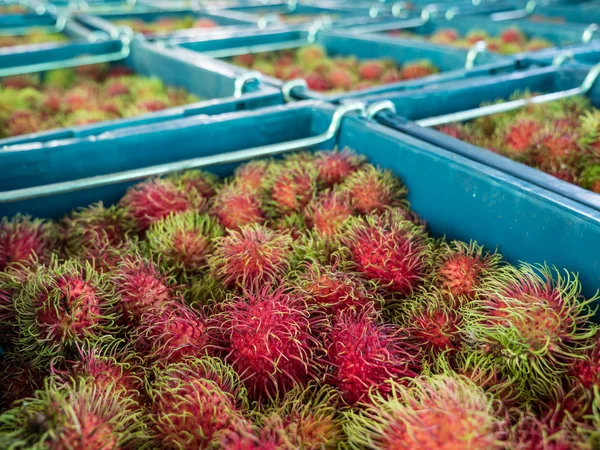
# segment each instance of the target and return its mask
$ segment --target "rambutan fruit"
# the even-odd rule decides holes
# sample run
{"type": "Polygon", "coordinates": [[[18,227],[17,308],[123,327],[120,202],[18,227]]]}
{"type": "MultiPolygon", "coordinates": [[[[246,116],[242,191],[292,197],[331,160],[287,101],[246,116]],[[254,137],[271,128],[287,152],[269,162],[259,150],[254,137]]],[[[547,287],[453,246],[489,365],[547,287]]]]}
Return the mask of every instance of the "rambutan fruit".
{"type": "Polygon", "coordinates": [[[106,78],[116,78],[130,76],[134,74],[134,71],[129,67],[122,65],[116,65],[111,67],[105,67],[107,70],[106,74],[106,78]]]}
{"type": "Polygon", "coordinates": [[[471,45],[473,45],[480,41],[487,41],[489,37],[489,36],[486,31],[480,30],[472,30],[467,34],[466,38],[467,42],[471,45]]]}
{"type": "Polygon", "coordinates": [[[330,368],[325,379],[329,384],[339,389],[344,400],[350,405],[367,400],[368,392],[390,393],[389,380],[416,376],[420,368],[419,363],[418,349],[408,341],[399,327],[391,324],[381,324],[369,310],[356,311],[348,310],[336,314],[325,333],[326,361],[330,368]]]}
{"type": "Polygon", "coordinates": [[[583,353],[582,357],[571,363],[568,367],[568,374],[575,380],[577,384],[581,386],[587,390],[591,390],[594,386],[598,386],[600,389],[600,338],[595,337],[593,341],[593,345],[583,353]]]}
{"type": "Polygon", "coordinates": [[[582,172],[580,176],[580,183],[582,187],[596,193],[600,193],[600,164],[593,164],[587,166],[582,172]]]}
{"type": "Polygon", "coordinates": [[[26,449],[41,448],[55,450],[63,449],[84,450],[99,450],[137,448],[144,448],[148,441],[145,412],[137,406],[135,400],[127,396],[115,395],[117,389],[110,385],[101,390],[89,379],[82,378],[69,384],[57,385],[47,381],[44,389],[36,392],[34,398],[24,400],[0,416],[0,448],[13,449],[26,449]]]}
{"type": "Polygon", "coordinates": [[[165,269],[183,278],[204,271],[208,266],[207,258],[212,252],[214,244],[223,233],[219,224],[206,214],[199,214],[193,211],[173,214],[152,224],[146,232],[145,240],[148,250],[165,269]]]}
{"type": "Polygon", "coordinates": [[[581,150],[578,142],[580,138],[576,131],[573,130],[573,125],[568,121],[555,121],[553,125],[545,127],[539,133],[537,137],[538,144],[535,157],[536,162],[542,170],[554,170],[566,167],[576,167],[581,165],[581,160],[584,154],[581,150]]]}
{"type": "Polygon", "coordinates": [[[595,333],[595,329],[588,327],[588,320],[592,313],[589,305],[596,299],[585,300],[581,296],[581,286],[576,276],[566,272],[566,276],[545,266],[532,266],[523,264],[519,267],[507,266],[493,278],[479,295],[482,309],[465,310],[466,328],[480,348],[494,356],[495,367],[524,392],[530,392],[538,396],[547,395],[566,372],[568,367],[574,363],[595,333]]]}
{"type": "Polygon", "coordinates": [[[179,189],[176,184],[170,181],[162,179],[154,179],[137,184],[128,190],[125,196],[121,199],[120,206],[125,208],[136,224],[136,228],[140,231],[144,231],[153,223],[168,216],[172,213],[177,213],[191,211],[195,211],[199,213],[205,212],[207,208],[207,200],[194,189],[185,190],[179,189]]]}
{"type": "Polygon", "coordinates": [[[43,386],[44,372],[38,370],[33,367],[16,352],[8,352],[0,361],[0,414],[5,410],[11,407],[16,401],[33,396],[34,392],[43,386]]]}
{"type": "Polygon", "coordinates": [[[225,300],[228,291],[223,284],[207,273],[206,275],[193,277],[187,280],[185,285],[181,292],[186,304],[195,310],[200,310],[206,306],[210,307],[220,303],[225,300]]]}
{"type": "Polygon", "coordinates": [[[439,72],[439,69],[433,65],[430,61],[426,60],[418,61],[406,64],[402,68],[401,72],[403,80],[409,80],[421,78],[429,76],[439,72]]]}
{"type": "Polygon", "coordinates": [[[319,182],[325,186],[330,188],[344,181],[349,176],[360,168],[364,164],[365,158],[352,152],[347,148],[340,150],[329,151],[320,151],[315,155],[314,164],[317,170],[319,182]]]}
{"type": "Polygon", "coordinates": [[[527,38],[517,27],[512,27],[504,30],[500,35],[501,40],[505,43],[516,44],[523,45],[527,38]]]}
{"type": "Polygon", "coordinates": [[[347,230],[342,239],[350,251],[350,259],[358,272],[380,284],[387,292],[407,296],[413,293],[423,282],[429,270],[429,256],[431,249],[431,239],[427,237],[423,227],[406,220],[393,211],[389,211],[380,216],[367,216],[363,218],[349,218],[347,230]]]}
{"type": "Polygon", "coordinates": [[[198,170],[188,170],[173,175],[167,176],[166,179],[172,182],[181,190],[188,190],[192,188],[196,190],[200,195],[206,199],[211,199],[216,194],[219,184],[219,180],[217,176],[211,173],[198,170]]]}
{"type": "Polygon", "coordinates": [[[444,242],[436,250],[436,260],[431,278],[432,283],[443,293],[448,295],[451,305],[455,306],[472,301],[485,286],[487,281],[494,275],[501,265],[502,257],[499,253],[486,252],[484,248],[475,242],[469,244],[459,241],[444,242]]]}
{"type": "Polygon", "coordinates": [[[320,343],[310,334],[315,321],[310,317],[305,300],[296,294],[281,287],[273,288],[267,284],[254,290],[243,290],[239,296],[232,296],[223,304],[219,312],[213,316],[212,321],[218,343],[225,355],[224,359],[239,373],[250,394],[253,399],[273,398],[288,391],[296,385],[306,382],[315,376],[318,370],[317,357],[320,350],[320,343]]]}
{"type": "Polygon", "coordinates": [[[308,88],[315,91],[322,92],[330,90],[331,86],[327,78],[321,74],[317,72],[313,71],[313,72],[306,73],[303,77],[307,84],[308,88]]]}
{"type": "Polygon", "coordinates": [[[432,35],[430,36],[429,40],[434,43],[450,45],[451,44],[458,40],[459,36],[457,30],[449,28],[444,28],[446,29],[441,29],[437,31],[432,35]]]}
{"type": "Polygon", "coordinates": [[[361,79],[369,80],[374,81],[379,79],[382,75],[384,70],[383,66],[379,60],[373,60],[369,61],[365,61],[359,66],[358,73],[361,79]]]}
{"type": "Polygon", "coordinates": [[[137,351],[148,360],[162,366],[182,361],[185,357],[202,357],[208,353],[212,340],[207,330],[207,319],[202,311],[196,311],[186,306],[182,302],[175,301],[171,303],[143,314],[139,324],[133,332],[132,337],[137,351]]]}
{"type": "Polygon", "coordinates": [[[347,219],[355,214],[350,197],[342,193],[331,191],[324,191],[309,203],[304,212],[307,225],[315,230],[322,235],[330,237],[338,234],[347,219]]]}
{"type": "Polygon", "coordinates": [[[346,91],[351,90],[356,78],[353,73],[347,70],[339,68],[332,68],[327,75],[327,79],[332,89],[336,89],[346,91]]]}
{"type": "Polygon", "coordinates": [[[28,277],[15,299],[15,306],[19,328],[18,346],[36,367],[47,367],[54,359],[66,356],[75,350],[76,346],[88,341],[92,342],[104,335],[114,333],[119,330],[116,324],[118,318],[117,305],[118,299],[107,277],[97,273],[89,263],[81,263],[71,260],[61,263],[54,257],[47,266],[39,268],[37,272],[28,277]]]}
{"type": "Polygon", "coordinates": [[[292,237],[287,233],[272,230],[263,225],[254,224],[241,227],[239,231],[232,230],[215,244],[215,250],[209,258],[210,274],[222,282],[228,287],[239,285],[249,287],[259,285],[273,280],[284,275],[289,269],[292,257],[292,237]]]}
{"type": "Polygon", "coordinates": [[[104,94],[110,97],[120,97],[125,96],[130,94],[130,90],[128,86],[120,81],[118,78],[109,81],[103,86],[104,90],[104,94]]]}
{"type": "Polygon", "coordinates": [[[256,223],[260,224],[266,222],[266,214],[263,208],[263,200],[257,191],[237,183],[222,186],[213,200],[211,213],[224,228],[238,230],[241,226],[256,223]]]}
{"type": "Polygon", "coordinates": [[[316,264],[312,262],[303,262],[294,277],[293,285],[310,307],[316,307],[330,315],[343,310],[352,309],[361,310],[365,309],[370,310],[377,306],[381,306],[382,300],[371,292],[368,283],[360,279],[356,275],[344,270],[339,264],[329,265],[316,264]]]}
{"type": "Polygon", "coordinates": [[[301,212],[315,196],[317,191],[317,172],[313,165],[296,162],[288,162],[274,168],[269,184],[270,201],[267,205],[273,210],[273,214],[286,215],[296,212],[301,212]]]}
{"type": "Polygon", "coordinates": [[[254,160],[240,166],[235,170],[233,180],[234,184],[239,187],[253,192],[260,192],[266,190],[266,181],[273,163],[269,160],[254,160]]]}
{"type": "Polygon", "coordinates": [[[30,267],[20,264],[13,264],[4,271],[0,272],[0,346],[4,344],[11,348],[19,334],[18,324],[15,306],[15,299],[23,285],[30,276],[34,276],[36,271],[43,266],[37,264],[30,267]]]}
{"type": "Polygon", "coordinates": [[[396,206],[407,206],[406,197],[408,192],[405,186],[394,176],[392,172],[385,170],[380,170],[370,165],[368,165],[350,174],[339,187],[339,191],[347,195],[352,201],[354,208],[359,214],[382,213],[389,207],[396,206]]]}
{"type": "Polygon", "coordinates": [[[246,392],[241,384],[238,376],[233,369],[216,358],[206,357],[202,358],[189,358],[182,362],[164,367],[157,367],[154,371],[154,379],[149,390],[151,405],[152,434],[155,445],[161,448],[189,450],[206,449],[220,432],[231,428],[241,417],[242,413],[247,406],[246,392]]]}
{"type": "Polygon", "coordinates": [[[101,202],[73,212],[62,221],[65,250],[69,256],[92,263],[98,269],[110,270],[115,267],[125,254],[134,250],[137,244],[132,235],[135,225],[133,220],[124,209],[114,205],[107,208],[101,202]]]}
{"type": "Polygon", "coordinates": [[[268,409],[261,421],[262,425],[262,434],[278,436],[280,448],[287,449],[337,449],[343,440],[342,424],[338,415],[337,409],[341,404],[339,393],[330,387],[310,383],[308,387],[297,386],[285,395],[278,404],[268,409]]]}
{"type": "Polygon", "coordinates": [[[309,46],[301,48],[297,51],[296,56],[298,60],[301,65],[308,66],[313,65],[315,61],[326,59],[327,57],[326,51],[322,47],[314,45],[316,46],[309,46]]]}
{"type": "Polygon", "coordinates": [[[0,83],[4,89],[10,89],[19,90],[27,88],[40,88],[40,80],[38,75],[32,74],[24,74],[22,75],[18,75],[6,77],[3,77],[0,83]]]}
{"type": "Polygon", "coordinates": [[[380,80],[381,85],[382,84],[387,84],[396,83],[402,80],[402,75],[400,71],[398,69],[394,68],[390,68],[385,71],[382,76],[380,80]]]}
{"type": "Polygon", "coordinates": [[[242,54],[244,55],[239,55],[235,56],[232,60],[233,64],[244,67],[251,68],[255,61],[255,55],[251,54],[242,54]]]}
{"type": "Polygon", "coordinates": [[[73,83],[75,79],[75,70],[68,68],[62,69],[57,69],[45,72],[44,75],[44,87],[53,87],[61,89],[68,89],[73,83]]]}
{"type": "Polygon", "coordinates": [[[28,110],[15,110],[4,122],[4,128],[3,133],[7,136],[14,136],[40,132],[45,129],[45,124],[40,114],[34,111],[28,110]]]}
{"type": "Polygon", "coordinates": [[[553,410],[542,416],[537,415],[530,411],[520,411],[516,414],[518,418],[510,433],[510,447],[519,450],[582,450],[590,447],[584,441],[580,428],[582,424],[578,424],[569,418],[564,416],[560,410],[553,410]]]}
{"type": "Polygon", "coordinates": [[[387,397],[375,392],[371,397],[371,403],[364,410],[347,412],[344,427],[349,439],[348,446],[352,449],[389,449],[396,448],[438,450],[487,450],[504,448],[503,442],[507,429],[507,422],[499,415],[500,406],[479,388],[465,378],[458,376],[435,375],[416,379],[408,387],[394,382],[390,383],[390,393],[387,397]]]}
{"type": "Polygon", "coordinates": [[[304,215],[300,213],[293,213],[293,214],[281,217],[268,223],[272,229],[282,232],[287,232],[292,238],[294,242],[301,238],[306,233],[308,229],[304,215]]]}
{"type": "Polygon", "coordinates": [[[508,156],[522,162],[531,162],[535,136],[542,130],[542,125],[537,119],[527,117],[515,118],[514,120],[510,119],[507,122],[498,124],[497,134],[503,141],[502,151],[508,156]]]}
{"type": "Polygon", "coordinates": [[[138,256],[123,258],[116,269],[110,275],[116,292],[120,299],[120,303],[123,318],[126,323],[137,324],[145,313],[169,305],[174,298],[174,280],[163,273],[159,266],[138,256]]]}
{"type": "Polygon", "coordinates": [[[263,430],[259,432],[248,420],[242,419],[233,420],[232,426],[227,429],[219,431],[212,443],[212,448],[218,449],[239,450],[292,450],[290,442],[284,442],[284,437],[278,432],[274,433],[269,430],[263,430]]]}
{"type": "Polygon", "coordinates": [[[526,51],[537,51],[555,46],[555,44],[548,40],[541,38],[533,38],[526,43],[524,49],[526,51]]]}
{"type": "Polygon", "coordinates": [[[108,64],[94,64],[92,65],[86,65],[76,66],[74,69],[79,78],[87,78],[99,82],[105,78],[108,72],[109,74],[109,69],[112,70],[108,64]]]}
{"type": "Polygon", "coordinates": [[[51,252],[57,248],[58,240],[58,232],[54,223],[45,220],[35,219],[27,215],[22,215],[18,214],[11,219],[3,218],[0,222],[0,271],[4,270],[12,264],[17,263],[28,265],[39,263],[44,264],[48,262],[50,258],[51,252]]]}

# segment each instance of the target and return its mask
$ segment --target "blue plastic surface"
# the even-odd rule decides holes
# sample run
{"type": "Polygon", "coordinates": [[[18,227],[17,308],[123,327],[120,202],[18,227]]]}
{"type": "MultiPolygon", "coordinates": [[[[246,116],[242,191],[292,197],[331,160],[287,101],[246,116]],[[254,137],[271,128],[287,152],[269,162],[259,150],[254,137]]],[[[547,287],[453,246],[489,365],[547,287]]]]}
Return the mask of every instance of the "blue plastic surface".
{"type": "MultiPolygon", "coordinates": [[[[210,61],[199,57],[186,59],[181,58],[176,51],[164,50],[143,42],[134,42],[130,56],[125,60],[118,63],[129,66],[139,75],[159,77],[166,85],[182,87],[203,99],[199,102],[181,107],[171,108],[154,113],[123,119],[101,122],[83,126],[51,130],[32,134],[0,139],[0,145],[5,148],[0,150],[0,154],[9,146],[33,143],[50,142],[54,140],[96,135],[105,131],[136,125],[146,124],[199,114],[217,114],[283,103],[283,99],[279,91],[271,87],[251,81],[240,98],[233,98],[236,74],[219,66],[211,67],[210,61]]],[[[71,46],[64,48],[60,60],[78,52],[68,52],[75,47],[84,47],[83,53],[89,53],[92,48],[98,53],[113,52],[122,44],[116,41],[106,43],[71,46]]],[[[0,67],[7,67],[2,64],[3,58],[0,58],[0,67]]],[[[48,61],[48,55],[44,55],[48,61]]]]}
{"type": "Polygon", "coordinates": [[[560,5],[560,4],[544,6],[540,6],[534,10],[534,20],[536,16],[555,18],[561,18],[568,22],[573,22],[587,24],[600,22],[600,1],[595,0],[575,5],[560,5]]]}
{"type": "MultiPolygon", "coordinates": [[[[55,29],[57,34],[60,31],[56,28],[57,18],[53,15],[46,14],[42,15],[22,15],[5,17],[4,20],[0,20],[0,34],[17,35],[26,35],[31,30],[38,28],[49,29],[47,30],[55,29]]],[[[90,36],[91,30],[85,27],[73,20],[69,19],[60,33],[73,40],[81,41],[89,40],[90,36]]],[[[31,44],[26,47],[20,45],[18,51],[27,51],[31,46],[46,45],[64,45],[64,43],[50,42],[51,43],[31,44]]]]}
{"type": "Polygon", "coordinates": [[[570,46],[560,49],[551,49],[525,55],[523,55],[522,60],[524,64],[532,63],[543,64],[549,64],[559,55],[566,55],[583,64],[588,64],[592,65],[600,62],[600,42],[596,40],[587,45],[582,45],[570,46]]]}
{"type": "MultiPolygon", "coordinates": [[[[357,117],[348,117],[343,120],[338,136],[317,148],[349,147],[368,157],[372,163],[390,169],[407,184],[412,208],[427,221],[434,235],[465,240],[475,239],[489,248],[497,248],[510,261],[542,262],[579,272],[586,294],[590,295],[600,287],[600,213],[563,197],[448,151],[357,117]]],[[[107,133],[95,139],[83,139],[46,148],[41,152],[19,152],[3,155],[0,180],[0,191],[109,173],[189,158],[209,155],[311,136],[324,132],[331,122],[334,107],[327,105],[320,106],[312,102],[301,102],[295,104],[227,115],[188,118],[161,124],[107,133]]],[[[0,204],[0,216],[22,212],[42,216],[59,217],[73,208],[101,200],[110,205],[119,200],[128,185],[124,183],[95,189],[16,203],[0,204]]],[[[236,165],[228,164],[211,168],[218,175],[230,175],[236,165]]]]}
{"type": "MultiPolygon", "coordinates": [[[[404,89],[412,89],[431,84],[438,84],[445,81],[468,78],[503,71],[512,71],[515,67],[514,59],[490,54],[483,54],[474,69],[467,71],[463,69],[467,54],[465,50],[438,46],[432,44],[386,37],[370,36],[361,36],[323,31],[317,34],[315,43],[324,47],[330,56],[355,56],[361,59],[388,58],[402,64],[414,60],[428,59],[441,70],[441,73],[420,79],[377,86],[367,89],[345,93],[326,94],[300,88],[295,88],[292,92],[297,98],[309,98],[336,101],[347,98],[404,89]]],[[[181,47],[218,58],[235,54],[254,52],[251,47],[287,43],[296,47],[311,45],[308,40],[308,32],[300,30],[248,33],[231,33],[230,37],[224,38],[197,40],[179,43],[181,47]]],[[[235,66],[223,60],[223,64],[240,73],[248,72],[245,68],[235,66]]],[[[281,87],[283,82],[275,78],[263,77],[275,86],[281,87]]]]}
{"type": "Polygon", "coordinates": [[[144,12],[142,13],[120,13],[89,15],[81,15],[76,18],[87,27],[94,30],[103,31],[116,38],[120,28],[112,22],[123,20],[140,20],[146,22],[153,22],[162,18],[168,18],[181,19],[185,17],[191,16],[197,19],[209,19],[219,25],[219,28],[209,29],[194,29],[178,30],[171,32],[147,34],[143,36],[146,40],[174,37],[194,36],[200,34],[211,33],[218,30],[229,29],[233,27],[240,28],[256,27],[256,21],[252,18],[245,18],[233,17],[225,11],[201,12],[189,10],[179,11],[144,12]]]}
{"type": "MultiPolygon", "coordinates": [[[[460,37],[465,37],[471,31],[485,30],[491,37],[499,36],[506,28],[516,27],[520,30],[529,38],[541,38],[549,41],[559,47],[581,45],[583,36],[586,26],[579,24],[564,24],[559,27],[553,24],[532,22],[525,19],[502,21],[493,21],[487,18],[471,16],[459,16],[449,20],[442,18],[435,18],[425,21],[419,18],[414,19],[380,22],[382,23],[348,28],[349,32],[358,34],[373,33],[388,35],[390,31],[404,31],[413,33],[419,37],[425,37],[444,29],[454,29],[460,37]]],[[[600,39],[600,34],[592,36],[595,39],[600,39]]]]}
{"type": "MultiPolygon", "coordinates": [[[[473,80],[469,83],[450,83],[443,86],[371,97],[362,99],[367,102],[386,100],[392,101],[396,107],[398,115],[382,114],[379,118],[387,125],[414,136],[505,172],[521,179],[558,193],[600,211],[600,195],[574,185],[485,149],[468,144],[441,133],[432,128],[423,128],[410,121],[476,108],[483,104],[510,97],[514,92],[527,90],[538,93],[559,91],[577,87],[583,82],[589,68],[580,66],[564,66],[559,68],[551,67],[539,68],[510,75],[482,78],[473,80]]],[[[593,105],[600,107],[600,83],[596,83],[588,94],[593,105]]]]}

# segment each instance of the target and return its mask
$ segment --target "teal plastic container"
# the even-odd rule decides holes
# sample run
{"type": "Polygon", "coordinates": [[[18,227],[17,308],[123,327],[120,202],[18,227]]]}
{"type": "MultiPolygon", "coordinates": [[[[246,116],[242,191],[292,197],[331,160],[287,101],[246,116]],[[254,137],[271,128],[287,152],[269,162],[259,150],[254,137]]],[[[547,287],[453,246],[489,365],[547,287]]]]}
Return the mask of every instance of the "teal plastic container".
{"type": "MultiPolygon", "coordinates": [[[[509,75],[504,75],[473,80],[469,83],[450,83],[443,86],[364,98],[367,104],[389,99],[394,105],[398,114],[382,113],[377,116],[380,122],[393,128],[449,150],[454,153],[484,164],[531,183],[562,195],[596,210],[600,212],[600,195],[582,188],[520,163],[482,148],[471,145],[442,133],[433,128],[420,126],[415,121],[477,108],[483,103],[489,103],[499,99],[507,99],[516,91],[538,93],[559,92],[580,87],[590,70],[590,66],[574,65],[565,65],[558,68],[551,66],[529,70],[509,75]]],[[[586,94],[594,106],[600,107],[600,82],[595,82],[586,94]]]]}
{"type": "Polygon", "coordinates": [[[44,64],[58,61],[67,62],[76,62],[80,57],[112,55],[113,64],[125,65],[133,69],[139,75],[158,77],[167,85],[181,87],[203,99],[193,104],[129,118],[95,123],[89,125],[51,130],[38,133],[0,139],[0,154],[7,151],[13,146],[35,146],[61,139],[68,139],[85,136],[93,136],[106,131],[137,125],[147,124],[199,114],[205,115],[218,114],[282,103],[283,99],[280,91],[252,78],[246,83],[238,84],[239,75],[204,58],[200,57],[185,59],[179,56],[177,51],[162,49],[145,42],[133,42],[128,50],[119,40],[94,44],[79,44],[25,53],[17,53],[0,58],[0,75],[6,70],[17,69],[24,64],[44,64]]]}
{"type": "MultiPolygon", "coordinates": [[[[222,64],[241,74],[248,72],[245,68],[236,66],[224,60],[239,54],[256,53],[287,48],[298,48],[315,44],[323,46],[330,56],[354,56],[359,59],[387,58],[403,64],[409,61],[427,59],[440,69],[441,73],[419,79],[387,84],[358,91],[330,94],[317,92],[301,86],[294,87],[291,91],[292,97],[300,99],[317,99],[331,101],[338,101],[342,99],[397,90],[411,89],[452,80],[468,78],[502,72],[511,72],[516,68],[514,59],[490,54],[482,54],[473,69],[465,70],[467,51],[460,49],[449,48],[426,43],[373,36],[361,36],[323,31],[311,36],[310,31],[300,30],[283,31],[231,33],[228,37],[180,42],[179,46],[190,51],[190,55],[194,53],[220,59],[222,64]]],[[[274,86],[281,88],[285,82],[276,78],[266,76],[263,78],[274,86]]]]}
{"type": "MultiPolygon", "coordinates": [[[[19,36],[26,35],[33,31],[42,31],[53,34],[62,34],[71,41],[87,41],[92,42],[103,39],[108,41],[108,34],[100,32],[93,33],[90,29],[75,21],[64,16],[57,16],[53,14],[43,14],[41,15],[18,15],[0,16],[0,36],[19,36]]],[[[66,43],[48,42],[37,44],[21,45],[17,46],[15,51],[20,52],[25,52],[29,50],[40,46],[63,45],[66,43]]],[[[3,51],[11,47],[4,47],[0,49],[3,51]]]]}
{"type": "Polygon", "coordinates": [[[294,104],[238,113],[208,117],[193,117],[159,124],[108,132],[94,139],[81,139],[45,148],[37,152],[13,152],[2,156],[0,168],[0,216],[11,216],[19,212],[46,217],[60,217],[73,208],[101,200],[108,204],[116,203],[133,181],[102,180],[101,186],[74,192],[58,191],[65,185],[40,188],[46,196],[27,200],[19,189],[92,177],[139,169],[135,174],[140,178],[149,173],[146,167],[198,158],[186,167],[200,166],[222,176],[230,175],[239,163],[255,156],[258,151],[280,151],[306,146],[312,149],[352,148],[376,165],[392,170],[407,186],[412,207],[428,224],[433,234],[451,239],[475,240],[491,249],[497,248],[511,262],[547,263],[579,273],[586,295],[590,295],[600,287],[600,212],[493,168],[363,118],[356,114],[342,118],[340,127],[323,136],[332,124],[335,106],[312,102],[299,102],[294,104]],[[299,139],[294,145],[271,146],[299,139]],[[252,147],[252,152],[237,152],[252,147]]]}

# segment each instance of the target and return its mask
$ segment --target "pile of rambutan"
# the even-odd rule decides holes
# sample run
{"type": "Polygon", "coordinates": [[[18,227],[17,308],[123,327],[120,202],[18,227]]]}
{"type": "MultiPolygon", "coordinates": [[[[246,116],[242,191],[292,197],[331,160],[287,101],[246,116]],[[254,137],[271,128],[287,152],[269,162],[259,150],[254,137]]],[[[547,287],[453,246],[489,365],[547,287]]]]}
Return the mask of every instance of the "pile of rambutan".
{"type": "Polygon", "coordinates": [[[476,244],[431,237],[425,223],[409,207],[406,187],[391,172],[374,167],[348,149],[292,154],[281,159],[254,161],[239,167],[229,179],[221,180],[209,173],[194,171],[144,181],[130,188],[117,205],[96,204],[75,211],[60,220],[42,220],[19,214],[0,223],[0,449],[19,449],[340,449],[593,449],[600,437],[600,331],[591,320],[595,298],[584,299],[576,275],[542,265],[508,265],[499,253],[476,244]]]}
{"type": "Polygon", "coordinates": [[[215,28],[219,26],[211,19],[199,19],[193,16],[185,16],[180,18],[165,17],[152,21],[146,21],[139,19],[116,20],[112,22],[118,26],[123,26],[131,28],[136,33],[140,33],[144,35],[166,33],[179,30],[195,28],[215,28]]]}
{"type": "MultiPolygon", "coordinates": [[[[510,112],[481,117],[470,122],[449,124],[438,127],[439,131],[474,145],[485,148],[554,176],[560,179],[600,194],[600,111],[591,104],[590,100],[584,97],[572,97],[544,104],[530,104],[523,108],[510,112]]],[[[510,98],[529,98],[530,93],[517,92],[510,98]]]]}
{"type": "MultiPolygon", "coordinates": [[[[29,29],[27,33],[18,35],[6,35],[0,36],[0,48],[7,47],[35,44],[48,43],[52,42],[59,43],[66,42],[69,40],[67,36],[61,33],[51,32],[33,27],[29,29]]],[[[0,10],[0,15],[3,14],[0,10]]]]}
{"type": "Polygon", "coordinates": [[[550,41],[541,37],[527,35],[517,27],[510,27],[505,29],[496,36],[490,36],[485,30],[472,30],[464,36],[460,36],[459,32],[452,28],[442,28],[431,34],[427,35],[422,35],[403,30],[393,30],[389,34],[403,38],[428,41],[432,43],[462,48],[471,48],[478,42],[483,41],[487,44],[487,48],[491,52],[509,55],[526,52],[538,51],[547,48],[556,46],[550,41]]]}
{"type": "Polygon", "coordinates": [[[10,76],[0,80],[0,138],[37,132],[61,127],[85,125],[101,121],[111,120],[149,113],[198,101],[198,98],[182,89],[165,86],[160,79],[139,76],[126,66],[111,66],[103,64],[80,66],[73,69],[57,69],[39,74],[10,76]]]}
{"type": "Polygon", "coordinates": [[[408,61],[401,65],[391,59],[378,59],[360,60],[353,56],[344,57],[340,56],[328,56],[324,48],[315,45],[302,48],[261,53],[240,55],[230,59],[233,64],[259,71],[263,73],[286,81],[301,78],[305,79],[309,88],[316,91],[331,92],[343,92],[366,89],[375,86],[426,77],[438,73],[439,69],[427,60],[420,60],[408,61]]]}

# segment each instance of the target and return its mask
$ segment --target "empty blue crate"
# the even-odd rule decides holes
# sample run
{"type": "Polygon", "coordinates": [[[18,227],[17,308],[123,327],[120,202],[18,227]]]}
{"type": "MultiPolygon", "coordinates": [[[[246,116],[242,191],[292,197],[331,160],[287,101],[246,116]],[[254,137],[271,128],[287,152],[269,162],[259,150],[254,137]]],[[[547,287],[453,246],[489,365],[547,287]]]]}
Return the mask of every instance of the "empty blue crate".
{"type": "Polygon", "coordinates": [[[340,99],[401,89],[412,89],[451,80],[468,78],[501,71],[511,71],[516,67],[513,59],[491,54],[481,54],[470,71],[465,69],[468,61],[468,52],[462,49],[444,48],[433,44],[370,36],[360,36],[323,31],[313,34],[309,31],[301,30],[246,33],[233,33],[228,37],[212,39],[199,39],[182,42],[178,45],[192,53],[201,54],[219,59],[223,64],[241,74],[247,73],[249,69],[259,68],[266,74],[265,79],[273,85],[284,89],[284,95],[302,99],[309,98],[337,101],[340,99]],[[405,79],[416,75],[413,72],[402,79],[403,75],[397,75],[386,84],[371,86],[363,86],[357,91],[352,84],[349,92],[328,92],[320,91],[315,88],[328,88],[327,83],[317,84],[313,82],[307,85],[301,80],[289,81],[295,78],[300,78],[291,73],[282,73],[280,78],[275,77],[280,74],[272,68],[263,66],[255,67],[253,63],[246,67],[236,66],[235,62],[243,65],[245,56],[277,51],[293,51],[313,45],[320,46],[331,57],[346,58],[350,61],[357,60],[388,59],[393,65],[395,70],[401,65],[424,60],[432,64],[434,69],[440,72],[416,79],[405,79]]]}
{"type": "MultiPolygon", "coordinates": [[[[522,134],[525,144],[499,137],[501,143],[510,143],[514,151],[514,158],[503,157],[502,145],[497,153],[465,142],[472,134],[461,134],[454,125],[479,117],[480,124],[489,124],[488,134],[493,137],[498,129],[493,114],[503,111],[523,111],[533,101],[543,103],[546,108],[552,108],[558,99],[579,96],[588,98],[592,107],[600,107],[600,82],[596,81],[600,72],[600,66],[586,66],[579,64],[565,64],[559,67],[551,66],[524,71],[511,75],[503,75],[477,79],[469,83],[449,83],[443,86],[364,98],[370,104],[378,103],[372,110],[383,108],[376,116],[380,122],[456,153],[567,197],[600,211],[600,195],[592,191],[595,177],[600,180],[600,164],[593,152],[580,150],[579,144],[579,122],[590,109],[586,103],[577,102],[582,110],[577,109],[567,115],[568,121],[561,123],[562,129],[546,128],[549,133],[545,134],[534,125],[522,134]],[[544,141],[544,136],[569,139],[555,144],[551,141],[544,141]],[[389,111],[390,101],[398,112],[396,116],[389,111]],[[442,126],[447,126],[445,134],[438,129],[442,126]],[[529,93],[530,99],[522,98],[524,93],[529,93]],[[549,159],[545,159],[542,151],[546,151],[549,159]],[[513,96],[513,101],[507,102],[513,96]]],[[[520,117],[526,121],[534,118],[530,113],[520,117]]],[[[558,126],[552,121],[539,126],[558,126]]]]}
{"type": "MultiPolygon", "coordinates": [[[[75,112],[77,96],[87,95],[84,86],[82,95],[76,88],[67,91],[61,91],[55,101],[59,102],[59,114],[46,115],[46,105],[33,106],[29,110],[40,111],[40,117],[23,114],[13,105],[12,117],[4,117],[0,154],[19,145],[21,150],[47,145],[52,146],[52,141],[99,134],[105,131],[137,124],[144,124],[197,114],[215,114],[281,103],[282,99],[280,92],[261,83],[254,77],[244,78],[215,64],[209,59],[199,56],[186,60],[178,56],[176,51],[168,51],[143,42],[134,42],[130,45],[117,40],[93,44],[75,44],[65,47],[11,55],[0,59],[0,77],[12,77],[2,79],[2,84],[25,88],[29,85],[50,80],[70,80],[73,72],[53,72],[52,78],[48,78],[49,70],[62,68],[89,73],[100,67],[100,63],[121,67],[136,74],[154,78],[169,87],[181,88],[197,97],[196,101],[182,93],[168,92],[151,80],[146,82],[151,93],[147,98],[149,102],[138,104],[136,95],[126,89],[122,92],[132,108],[113,110],[110,95],[98,97],[98,105],[94,114],[84,110],[67,117],[61,113],[65,107],[70,112],[75,112]],[[172,100],[166,95],[180,95],[179,100],[172,100]],[[163,109],[170,104],[180,104],[180,106],[163,109]],[[44,131],[28,133],[41,127],[44,131]],[[161,100],[157,104],[153,99],[161,100]]],[[[3,89],[0,93],[0,99],[21,95],[14,92],[30,92],[3,89]]]]}
{"type": "Polygon", "coordinates": [[[592,295],[600,286],[600,213],[549,191],[482,164],[365,119],[357,112],[363,109],[360,103],[345,107],[345,112],[327,103],[298,102],[291,105],[203,118],[193,117],[164,123],[108,132],[95,139],[84,138],[68,143],[60,143],[41,152],[14,152],[3,156],[2,168],[4,176],[0,177],[0,216],[28,213],[38,216],[59,218],[72,209],[102,200],[107,205],[116,203],[130,185],[151,175],[159,175],[190,168],[202,168],[223,176],[231,175],[238,163],[251,159],[307,148],[312,150],[348,147],[367,157],[371,163],[390,170],[407,185],[412,208],[427,224],[433,234],[451,239],[475,240],[491,249],[497,248],[511,262],[545,263],[578,272],[586,295],[592,295]]]}
{"type": "Polygon", "coordinates": [[[250,19],[246,20],[233,17],[225,11],[204,12],[189,10],[133,13],[111,13],[92,15],[78,15],[76,19],[89,28],[107,33],[115,39],[124,28],[129,28],[133,34],[148,40],[180,37],[201,35],[217,31],[227,30],[239,28],[256,27],[256,22],[250,19]]]}

